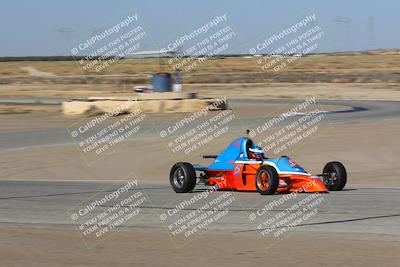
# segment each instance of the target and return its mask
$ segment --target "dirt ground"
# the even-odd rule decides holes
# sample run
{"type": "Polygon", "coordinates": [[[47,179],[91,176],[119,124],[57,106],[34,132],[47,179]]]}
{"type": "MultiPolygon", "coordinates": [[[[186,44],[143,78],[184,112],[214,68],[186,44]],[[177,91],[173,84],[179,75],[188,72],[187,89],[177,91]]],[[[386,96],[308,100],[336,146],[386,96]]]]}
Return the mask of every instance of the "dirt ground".
{"type": "MultiPolygon", "coordinates": [[[[159,71],[161,67],[162,71],[172,71],[173,65],[168,63],[168,58],[161,59],[161,66],[159,58],[150,58],[146,59],[133,59],[121,60],[107,68],[101,72],[96,72],[94,69],[84,72],[79,63],[72,60],[68,61],[54,61],[50,60],[42,61],[18,61],[0,62],[0,76],[9,76],[26,77],[37,74],[31,70],[36,70],[40,73],[52,74],[61,76],[66,75],[99,74],[103,75],[124,74],[150,74],[159,71]]],[[[287,72],[294,72],[298,71],[307,72],[325,72],[329,73],[336,72],[346,73],[355,72],[381,71],[385,72],[398,71],[399,69],[398,61],[400,57],[400,53],[398,49],[363,52],[312,55],[301,58],[287,68],[277,73],[281,74],[287,72]]],[[[248,58],[240,57],[231,57],[227,58],[213,58],[208,60],[201,64],[194,70],[186,73],[190,82],[191,76],[200,73],[207,73],[250,72],[254,73],[262,71],[258,63],[259,57],[252,57],[248,58]]],[[[266,72],[275,72],[271,67],[266,72]]],[[[274,59],[270,57],[266,61],[273,61],[274,59]]]]}
{"type": "Polygon", "coordinates": [[[129,229],[121,231],[106,241],[91,249],[86,248],[76,230],[71,228],[63,227],[2,226],[0,230],[0,266],[146,266],[205,266],[205,264],[216,266],[358,266],[398,266],[400,242],[372,239],[373,240],[356,238],[346,235],[316,233],[312,235],[300,233],[292,233],[286,237],[275,241],[269,245],[267,241],[259,239],[255,234],[233,234],[207,233],[200,236],[194,241],[181,248],[175,248],[167,233],[159,230],[145,231],[129,229]]]}
{"type": "MultiPolygon", "coordinates": [[[[313,55],[302,58],[280,71],[275,71],[271,68],[266,70],[260,68],[258,63],[259,57],[245,58],[241,57],[221,58],[214,58],[206,61],[195,69],[191,71],[181,73],[184,92],[197,92],[200,96],[215,97],[225,96],[228,94],[230,98],[302,98],[306,95],[314,95],[322,99],[373,99],[400,100],[399,76],[399,63],[400,53],[398,49],[387,50],[358,53],[344,53],[321,55],[313,55]]],[[[58,98],[71,98],[95,96],[134,95],[134,87],[140,85],[150,85],[150,75],[160,71],[173,73],[172,65],[168,64],[168,59],[162,59],[161,64],[158,58],[121,60],[105,69],[105,72],[83,72],[78,63],[73,61],[14,61],[0,62],[0,97],[35,97],[58,98]]]]}
{"type": "MultiPolygon", "coordinates": [[[[192,92],[197,93],[199,97],[223,97],[228,95],[232,99],[236,98],[259,99],[303,99],[308,96],[312,95],[320,99],[345,99],[368,100],[400,100],[400,85],[397,83],[294,83],[265,83],[229,83],[207,84],[183,84],[183,88],[184,92],[192,92]]],[[[102,85],[90,85],[84,84],[76,85],[72,84],[68,85],[59,84],[51,85],[32,85],[28,84],[22,85],[14,84],[16,85],[0,85],[0,97],[25,98],[35,97],[38,98],[73,98],[96,97],[119,96],[134,96],[134,86],[102,85]]]]}
{"type": "Polygon", "coordinates": [[[4,105],[0,105],[0,114],[17,114],[37,112],[53,112],[60,113],[62,108],[58,105],[39,105],[19,104],[2,104],[4,105]]]}

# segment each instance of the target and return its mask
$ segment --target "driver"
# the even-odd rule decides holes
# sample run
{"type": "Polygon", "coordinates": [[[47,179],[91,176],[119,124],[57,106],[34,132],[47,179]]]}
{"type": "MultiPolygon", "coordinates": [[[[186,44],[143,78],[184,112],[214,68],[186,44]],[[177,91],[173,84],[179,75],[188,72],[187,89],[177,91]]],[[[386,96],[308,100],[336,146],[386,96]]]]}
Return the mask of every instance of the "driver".
{"type": "Polygon", "coordinates": [[[261,147],[257,146],[253,147],[250,147],[248,150],[248,157],[249,159],[258,160],[263,160],[264,157],[263,150],[261,147]]]}

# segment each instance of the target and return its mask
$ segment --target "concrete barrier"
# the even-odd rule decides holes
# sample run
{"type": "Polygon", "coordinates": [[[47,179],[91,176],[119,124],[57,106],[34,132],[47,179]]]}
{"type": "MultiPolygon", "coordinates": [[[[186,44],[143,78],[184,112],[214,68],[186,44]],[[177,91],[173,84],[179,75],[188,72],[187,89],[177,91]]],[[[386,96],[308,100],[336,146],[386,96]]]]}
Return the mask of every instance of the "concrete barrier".
{"type": "Polygon", "coordinates": [[[100,98],[78,99],[62,102],[62,110],[65,115],[97,115],[103,113],[113,112],[115,115],[133,112],[139,108],[148,113],[175,113],[194,112],[204,108],[215,103],[216,109],[228,109],[226,103],[220,103],[216,105],[218,99],[194,99],[190,98],[180,99],[152,99],[144,100],[144,99],[133,101],[127,97],[125,101],[118,97],[114,98],[100,98]]]}

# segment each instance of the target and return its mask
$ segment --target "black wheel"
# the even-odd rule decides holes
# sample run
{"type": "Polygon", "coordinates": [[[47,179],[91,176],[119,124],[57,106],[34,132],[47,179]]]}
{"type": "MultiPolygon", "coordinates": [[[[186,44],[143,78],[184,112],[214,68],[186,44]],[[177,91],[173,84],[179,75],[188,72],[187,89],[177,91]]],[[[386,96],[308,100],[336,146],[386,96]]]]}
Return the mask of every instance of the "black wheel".
{"type": "Polygon", "coordinates": [[[343,164],[335,161],[336,162],[330,162],[326,164],[323,170],[324,177],[323,181],[327,188],[331,191],[337,191],[341,190],[345,187],[347,180],[347,175],[346,170],[343,164]]]}
{"type": "Polygon", "coordinates": [[[263,195],[270,195],[275,193],[278,187],[279,183],[279,179],[278,174],[274,168],[270,166],[263,166],[258,169],[258,170],[256,174],[255,181],[256,187],[258,192],[263,195]]]}
{"type": "Polygon", "coordinates": [[[174,165],[171,170],[170,175],[170,183],[173,189],[176,193],[185,193],[189,192],[193,190],[196,184],[196,173],[194,167],[189,163],[183,162],[179,162],[174,165]]]}

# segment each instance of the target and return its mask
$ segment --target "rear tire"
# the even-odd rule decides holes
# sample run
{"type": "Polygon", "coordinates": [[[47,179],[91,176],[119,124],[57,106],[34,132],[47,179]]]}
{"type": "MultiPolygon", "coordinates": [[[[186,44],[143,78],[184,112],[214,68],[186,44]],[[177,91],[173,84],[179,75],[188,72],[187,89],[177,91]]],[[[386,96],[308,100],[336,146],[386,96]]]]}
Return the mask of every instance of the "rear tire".
{"type": "Polygon", "coordinates": [[[269,166],[263,166],[258,169],[255,179],[255,184],[258,192],[262,195],[268,195],[275,194],[279,184],[279,179],[277,171],[273,167],[269,166]]]}
{"type": "Polygon", "coordinates": [[[323,170],[324,175],[328,173],[328,177],[324,177],[324,183],[328,190],[333,191],[338,191],[342,190],[345,186],[347,181],[347,173],[345,168],[343,164],[339,162],[335,161],[334,162],[330,162],[326,164],[323,170]]]}
{"type": "Polygon", "coordinates": [[[189,163],[183,162],[179,162],[174,165],[171,169],[170,174],[170,183],[173,189],[176,193],[185,193],[189,192],[193,190],[196,184],[196,179],[197,179],[195,170],[193,166],[189,163]]]}

